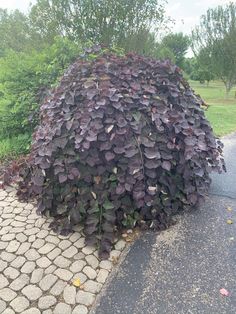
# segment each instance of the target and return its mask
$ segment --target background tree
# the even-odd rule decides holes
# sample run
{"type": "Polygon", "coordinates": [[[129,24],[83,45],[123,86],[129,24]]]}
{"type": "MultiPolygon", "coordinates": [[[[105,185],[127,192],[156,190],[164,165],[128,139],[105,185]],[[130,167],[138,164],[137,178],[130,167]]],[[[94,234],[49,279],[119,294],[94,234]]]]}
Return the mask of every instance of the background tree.
{"type": "Polygon", "coordinates": [[[214,79],[214,76],[211,71],[206,68],[202,69],[203,68],[198,68],[198,69],[193,71],[190,75],[190,78],[193,80],[199,81],[199,82],[203,84],[203,83],[207,82],[207,85],[209,85],[209,82],[214,79]]]}
{"type": "Polygon", "coordinates": [[[161,46],[165,47],[166,48],[170,51],[171,51],[175,58],[175,62],[178,66],[182,68],[184,65],[185,56],[187,51],[190,46],[190,41],[188,36],[180,32],[181,33],[173,33],[169,34],[162,39],[161,46]]]}
{"type": "Polygon", "coordinates": [[[190,57],[192,58],[185,58],[184,65],[184,67],[183,67],[186,74],[190,77],[191,73],[195,70],[195,67],[197,62],[195,57],[190,57]]]}
{"type": "Polygon", "coordinates": [[[18,10],[16,10],[10,13],[6,10],[0,8],[0,39],[1,37],[0,44],[0,56],[2,56],[7,49],[11,49],[15,51],[22,51],[28,48],[29,42],[29,27],[28,20],[27,16],[22,13],[18,10]]]}
{"type": "Polygon", "coordinates": [[[227,96],[236,82],[236,3],[231,3],[225,6],[219,6],[213,9],[209,9],[206,14],[202,16],[200,24],[192,33],[192,45],[194,52],[198,57],[199,61],[203,68],[207,65],[211,68],[216,77],[222,80],[225,86],[227,96]]]}
{"type": "Polygon", "coordinates": [[[176,63],[175,55],[174,54],[168,47],[161,45],[163,44],[158,44],[160,45],[157,45],[155,57],[157,57],[159,59],[169,59],[174,63],[176,63]]]}
{"type": "Polygon", "coordinates": [[[93,43],[102,43],[108,45],[116,45],[127,50],[134,50],[141,53],[147,41],[150,45],[150,38],[149,33],[157,33],[165,21],[164,12],[164,0],[138,0],[134,1],[120,0],[104,0],[100,1],[94,0],[38,0],[35,5],[31,7],[30,17],[31,23],[34,28],[40,35],[48,40],[56,35],[62,35],[82,43],[90,41],[93,43]]]}
{"type": "Polygon", "coordinates": [[[54,1],[42,0],[38,0],[36,4],[31,7],[29,15],[30,24],[33,32],[37,34],[40,39],[44,42],[51,44],[53,43],[55,37],[65,35],[66,31],[65,30],[65,25],[61,24],[62,20],[66,21],[66,17],[60,16],[60,18],[57,16],[60,14],[55,11],[58,5],[60,5],[60,9],[63,1],[53,0],[54,1]]]}

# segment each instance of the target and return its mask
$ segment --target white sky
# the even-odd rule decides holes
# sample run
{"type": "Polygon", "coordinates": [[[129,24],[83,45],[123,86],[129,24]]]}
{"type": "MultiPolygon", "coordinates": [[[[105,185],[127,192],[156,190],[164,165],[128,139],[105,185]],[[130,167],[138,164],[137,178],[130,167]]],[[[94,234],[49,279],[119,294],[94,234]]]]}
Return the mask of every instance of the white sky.
{"type": "MultiPolygon", "coordinates": [[[[167,10],[167,14],[177,22],[172,30],[176,32],[181,31],[185,33],[190,33],[192,28],[196,25],[199,21],[200,16],[205,13],[208,8],[228,3],[231,0],[174,0],[168,0],[167,10]]],[[[15,9],[19,9],[22,11],[27,12],[30,4],[36,2],[36,0],[0,0],[0,8],[6,8],[11,10],[15,9]]],[[[232,0],[231,1],[236,3],[236,0],[232,0]]]]}
{"type": "Polygon", "coordinates": [[[0,0],[0,8],[9,9],[11,10],[18,9],[22,11],[27,12],[28,9],[31,2],[37,2],[34,0],[0,0]]]}
{"type": "MultiPolygon", "coordinates": [[[[168,0],[167,9],[167,14],[171,17],[176,21],[173,31],[177,32],[181,32],[189,34],[196,24],[197,25],[199,22],[201,14],[202,16],[206,12],[208,8],[211,8],[229,3],[230,0],[178,0],[168,0]]],[[[236,3],[236,0],[231,0],[231,2],[236,3]]]]}

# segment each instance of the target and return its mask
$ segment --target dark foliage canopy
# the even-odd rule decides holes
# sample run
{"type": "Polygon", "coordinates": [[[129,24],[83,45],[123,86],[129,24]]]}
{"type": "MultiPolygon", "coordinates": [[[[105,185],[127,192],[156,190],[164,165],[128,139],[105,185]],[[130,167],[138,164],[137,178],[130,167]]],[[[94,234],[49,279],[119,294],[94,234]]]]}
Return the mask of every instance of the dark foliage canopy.
{"type": "Polygon", "coordinates": [[[198,205],[202,201],[210,183],[209,173],[211,169],[221,172],[224,167],[221,142],[214,137],[211,126],[205,117],[202,107],[203,101],[195,95],[183,77],[179,68],[168,61],[161,61],[132,54],[120,56],[111,52],[98,53],[99,47],[91,59],[91,50],[76,61],[65,73],[58,87],[41,107],[40,124],[34,134],[31,152],[26,166],[21,169],[22,180],[19,185],[19,196],[38,195],[38,213],[44,214],[48,213],[56,219],[52,224],[53,230],[65,234],[69,232],[74,224],[83,223],[88,244],[99,243],[101,257],[106,258],[109,254],[116,231],[124,226],[131,227],[138,223],[161,229],[167,226],[171,216],[179,211],[198,205]]]}

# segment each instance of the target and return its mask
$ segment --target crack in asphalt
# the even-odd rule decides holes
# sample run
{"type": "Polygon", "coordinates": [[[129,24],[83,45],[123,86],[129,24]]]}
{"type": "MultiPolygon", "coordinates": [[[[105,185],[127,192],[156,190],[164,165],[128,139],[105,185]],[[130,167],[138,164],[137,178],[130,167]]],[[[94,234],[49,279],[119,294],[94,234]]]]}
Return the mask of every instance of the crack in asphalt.
{"type": "Polygon", "coordinates": [[[236,200],[236,197],[231,196],[227,194],[214,193],[212,192],[210,193],[209,194],[209,195],[223,197],[228,198],[234,200],[236,200]]]}

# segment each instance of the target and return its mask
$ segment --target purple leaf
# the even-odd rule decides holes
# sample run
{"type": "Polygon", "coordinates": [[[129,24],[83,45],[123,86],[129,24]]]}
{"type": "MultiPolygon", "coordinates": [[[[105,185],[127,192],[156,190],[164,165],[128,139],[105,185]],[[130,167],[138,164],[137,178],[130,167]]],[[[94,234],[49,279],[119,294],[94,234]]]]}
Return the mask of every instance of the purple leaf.
{"type": "Polygon", "coordinates": [[[66,176],[63,172],[62,174],[59,174],[58,179],[59,177],[59,182],[62,183],[66,182],[67,180],[67,174],[66,176]]]}
{"type": "Polygon", "coordinates": [[[157,148],[153,147],[155,148],[149,147],[151,148],[145,148],[144,153],[145,156],[149,159],[160,159],[161,157],[160,153],[157,148]]]}
{"type": "Polygon", "coordinates": [[[168,161],[163,161],[162,164],[162,168],[168,171],[170,171],[171,167],[171,163],[168,161]]]}
{"type": "Polygon", "coordinates": [[[108,162],[114,159],[115,158],[115,154],[111,152],[106,152],[105,155],[105,157],[108,162]]]}

